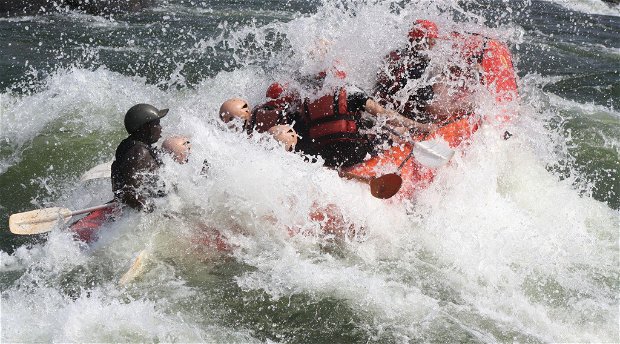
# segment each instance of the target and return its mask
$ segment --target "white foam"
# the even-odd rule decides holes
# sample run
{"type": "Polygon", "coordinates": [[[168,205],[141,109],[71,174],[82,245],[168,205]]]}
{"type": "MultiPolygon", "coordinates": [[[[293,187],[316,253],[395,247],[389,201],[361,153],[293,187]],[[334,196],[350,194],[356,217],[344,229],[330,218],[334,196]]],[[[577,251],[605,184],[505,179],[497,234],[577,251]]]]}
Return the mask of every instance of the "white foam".
{"type": "Polygon", "coordinates": [[[567,9],[579,12],[590,14],[601,15],[616,16],[620,16],[620,4],[607,4],[606,2],[599,0],[547,0],[559,5],[567,9]]]}
{"type": "Polygon", "coordinates": [[[19,160],[23,147],[36,137],[45,131],[46,126],[61,120],[66,124],[60,129],[78,134],[85,132],[107,132],[122,128],[122,118],[127,109],[136,103],[147,102],[161,107],[170,96],[151,85],[147,85],[144,79],[135,77],[126,77],[103,68],[92,71],[78,68],[72,68],[67,70],[60,70],[47,78],[38,92],[28,95],[1,94],[0,111],[0,139],[4,144],[15,148],[15,152],[9,157],[0,162],[0,173],[19,160]]]}
{"type": "MultiPolygon", "coordinates": [[[[412,20],[422,15],[452,29],[458,27],[439,9],[422,2],[410,4],[400,15],[389,11],[386,4],[367,5],[350,2],[358,16],[341,16],[328,1],[317,14],[260,27],[242,28],[223,39],[238,48],[249,32],[263,38],[270,29],[286,33],[295,55],[270,61],[278,68],[266,70],[250,65],[206,79],[193,89],[163,91],[139,78],[122,76],[102,68],[95,71],[71,68],[49,77],[40,91],[24,98],[5,94],[2,139],[22,147],[44,131],[46,125],[57,120],[74,121],[76,125],[105,136],[112,131],[122,131],[121,117],[134,102],[149,102],[172,110],[162,122],[165,134],[188,134],[193,145],[190,163],[181,166],[168,161],[161,174],[169,186],[176,184],[174,195],[158,201],[158,212],[146,215],[131,214],[105,228],[99,241],[86,250],[55,230],[46,244],[18,250],[13,254],[0,253],[2,272],[25,271],[20,280],[3,292],[2,341],[255,341],[246,329],[222,325],[214,314],[228,311],[208,286],[210,267],[228,262],[194,241],[197,235],[213,226],[226,235],[233,249],[230,255],[247,269],[233,277],[238,287],[276,300],[302,294],[314,300],[338,300],[354,311],[369,332],[391,331],[401,341],[433,341],[447,332],[482,341],[617,341],[618,212],[576,190],[569,179],[563,181],[545,168],[563,156],[564,138],[546,127],[547,121],[557,113],[552,105],[573,106],[540,90],[545,82],[558,80],[532,75],[520,81],[523,102],[517,119],[508,126],[514,137],[505,142],[497,128],[483,128],[470,146],[439,174],[435,182],[406,205],[372,198],[366,185],[340,179],[335,172],[285,151],[267,135],[248,136],[225,129],[216,118],[220,104],[227,98],[240,95],[256,105],[264,100],[265,86],[296,68],[304,72],[318,71],[338,60],[349,66],[350,81],[368,89],[378,64],[386,53],[399,45],[412,20]],[[309,218],[310,211],[331,203],[342,211],[348,238],[339,241],[321,232],[319,224],[309,218]],[[116,283],[140,251],[147,250],[154,262],[137,283],[125,289],[116,283]],[[329,38],[334,46],[324,61],[312,60],[307,51],[320,38],[329,38]],[[204,158],[210,162],[208,178],[199,176],[204,158]],[[161,215],[169,211],[173,219],[161,215]]],[[[62,192],[78,207],[101,194],[101,188],[62,192]],[[76,201],[73,194],[91,194],[76,201]]],[[[585,111],[618,114],[602,107],[572,104],[585,111]]],[[[498,36],[514,37],[514,28],[497,29],[498,36]]],[[[198,50],[217,44],[216,40],[199,43],[198,50]]],[[[477,25],[473,21],[464,25],[469,30],[477,25]]]]}

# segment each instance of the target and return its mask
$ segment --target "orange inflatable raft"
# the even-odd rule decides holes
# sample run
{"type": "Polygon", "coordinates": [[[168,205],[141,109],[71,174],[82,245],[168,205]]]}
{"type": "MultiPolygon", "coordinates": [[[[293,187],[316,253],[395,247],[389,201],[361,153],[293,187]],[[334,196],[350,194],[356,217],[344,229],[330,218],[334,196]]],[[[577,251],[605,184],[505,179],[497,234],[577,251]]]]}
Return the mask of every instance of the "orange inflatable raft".
{"type": "MultiPolygon", "coordinates": [[[[493,114],[484,114],[480,113],[462,116],[455,120],[441,127],[435,132],[429,135],[413,138],[413,142],[440,138],[444,140],[454,149],[466,143],[481,125],[506,122],[513,118],[508,105],[517,99],[517,83],[510,52],[504,43],[477,35],[470,35],[452,34],[450,38],[463,52],[462,57],[477,65],[480,75],[479,81],[494,99],[493,114]]],[[[363,178],[371,178],[394,172],[406,159],[412,150],[412,143],[406,143],[402,145],[393,147],[362,163],[346,169],[345,172],[363,178]]],[[[436,170],[425,167],[412,157],[402,167],[400,172],[403,182],[400,191],[396,194],[398,198],[409,198],[420,188],[427,186],[434,178],[436,170]]]]}

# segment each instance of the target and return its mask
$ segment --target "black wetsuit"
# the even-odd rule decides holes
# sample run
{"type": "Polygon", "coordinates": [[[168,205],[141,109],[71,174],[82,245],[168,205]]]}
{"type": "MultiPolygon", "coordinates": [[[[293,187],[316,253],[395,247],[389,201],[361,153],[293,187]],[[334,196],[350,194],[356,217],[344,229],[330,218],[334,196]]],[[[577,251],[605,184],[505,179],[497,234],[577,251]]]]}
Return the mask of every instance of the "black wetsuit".
{"type": "Polygon", "coordinates": [[[148,201],[154,197],[160,197],[165,195],[163,184],[154,172],[162,165],[161,159],[159,157],[156,148],[133,137],[129,136],[120,143],[116,151],[115,160],[112,165],[111,173],[112,181],[112,187],[116,200],[136,209],[144,210],[148,211],[152,210],[152,203],[148,201]]]}

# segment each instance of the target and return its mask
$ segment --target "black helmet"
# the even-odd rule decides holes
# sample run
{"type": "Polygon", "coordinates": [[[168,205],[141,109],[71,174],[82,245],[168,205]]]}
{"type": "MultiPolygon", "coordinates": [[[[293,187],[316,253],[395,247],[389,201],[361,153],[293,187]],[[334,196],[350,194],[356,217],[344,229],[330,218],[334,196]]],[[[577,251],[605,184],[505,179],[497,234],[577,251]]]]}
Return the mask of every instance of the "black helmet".
{"type": "Polygon", "coordinates": [[[148,104],[137,104],[130,108],[126,114],[124,120],[124,124],[126,129],[129,134],[132,134],[145,124],[163,117],[168,113],[169,109],[165,109],[159,110],[153,106],[148,104]]]}

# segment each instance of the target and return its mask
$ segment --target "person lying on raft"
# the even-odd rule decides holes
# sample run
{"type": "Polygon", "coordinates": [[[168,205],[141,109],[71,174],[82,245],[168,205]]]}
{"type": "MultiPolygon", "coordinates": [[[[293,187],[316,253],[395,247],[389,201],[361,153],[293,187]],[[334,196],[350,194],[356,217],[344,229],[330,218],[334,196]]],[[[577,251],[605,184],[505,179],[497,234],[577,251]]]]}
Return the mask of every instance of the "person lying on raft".
{"type": "Polygon", "coordinates": [[[172,157],[174,161],[180,164],[186,164],[189,160],[189,156],[191,152],[191,144],[189,140],[186,136],[178,135],[174,135],[165,139],[162,145],[161,149],[164,153],[168,154],[172,157]]]}
{"type": "Polygon", "coordinates": [[[250,134],[254,131],[261,133],[267,131],[279,142],[283,145],[286,151],[293,151],[298,141],[298,136],[294,129],[289,125],[281,124],[267,125],[262,122],[257,123],[255,115],[250,110],[250,106],[246,100],[239,98],[232,98],[225,101],[221,106],[219,112],[220,119],[230,127],[241,131],[245,131],[250,134]]]}
{"type": "Polygon", "coordinates": [[[429,52],[436,45],[436,41],[439,37],[439,32],[436,24],[427,20],[417,20],[412,27],[408,34],[409,42],[405,47],[393,51],[387,56],[385,65],[377,74],[377,81],[375,87],[375,95],[381,104],[396,109],[402,109],[402,114],[407,117],[422,122],[447,123],[459,116],[472,112],[471,92],[464,87],[454,87],[459,81],[466,74],[457,66],[451,66],[444,72],[437,75],[431,84],[412,90],[414,80],[420,80],[428,71],[430,59],[429,52]]]}
{"type": "Polygon", "coordinates": [[[165,196],[163,185],[156,173],[162,164],[158,150],[152,145],[160,139],[162,130],[160,119],[168,114],[168,109],[159,110],[150,104],[137,104],[128,110],[125,116],[124,124],[129,136],[120,143],[116,150],[115,157],[111,170],[112,185],[115,201],[135,209],[148,212],[152,211],[154,207],[152,198],[165,196]]]}
{"type": "Polygon", "coordinates": [[[408,131],[415,132],[428,132],[435,129],[434,124],[423,124],[404,117],[394,111],[386,109],[360,89],[354,86],[342,86],[313,100],[308,98],[302,99],[295,90],[285,90],[282,85],[275,83],[268,88],[267,95],[271,100],[253,109],[251,113],[253,124],[258,127],[267,128],[272,128],[277,125],[290,125],[300,136],[294,149],[308,155],[321,156],[324,160],[325,166],[332,168],[349,167],[363,162],[367,155],[378,154],[375,150],[378,146],[377,136],[363,130],[368,129],[381,117],[386,121],[386,125],[401,133],[408,131]]]}
{"type": "MultiPolygon", "coordinates": [[[[161,147],[162,152],[167,154],[171,156],[174,161],[180,164],[185,164],[189,162],[189,157],[191,153],[191,149],[192,145],[188,137],[181,135],[172,135],[164,140],[161,147]]],[[[206,176],[208,172],[209,168],[209,164],[206,158],[203,162],[203,166],[200,173],[202,176],[206,176]]]]}

